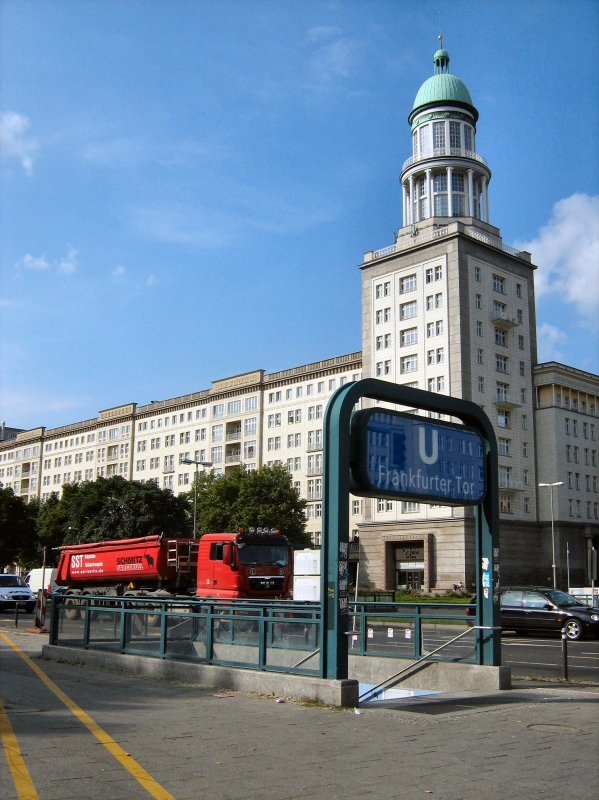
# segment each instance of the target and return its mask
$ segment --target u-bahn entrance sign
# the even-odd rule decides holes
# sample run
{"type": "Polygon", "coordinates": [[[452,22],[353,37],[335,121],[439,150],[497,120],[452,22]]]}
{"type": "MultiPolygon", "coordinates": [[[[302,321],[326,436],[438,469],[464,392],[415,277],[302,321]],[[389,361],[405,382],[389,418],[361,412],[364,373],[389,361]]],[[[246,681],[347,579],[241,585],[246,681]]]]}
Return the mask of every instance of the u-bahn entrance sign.
{"type": "Polygon", "coordinates": [[[485,489],[485,463],[483,439],[475,430],[462,426],[436,422],[424,418],[398,412],[370,409],[353,413],[351,421],[351,439],[357,453],[351,464],[352,493],[368,496],[386,496],[407,498],[446,505],[469,505],[481,502],[485,489]]]}
{"type": "Polygon", "coordinates": [[[324,469],[322,569],[321,584],[322,609],[321,676],[332,679],[347,678],[348,644],[348,610],[349,494],[373,497],[393,497],[445,505],[473,505],[476,546],[476,590],[479,624],[489,630],[478,630],[477,657],[480,664],[496,666],[500,664],[500,639],[497,585],[499,564],[497,447],[494,431],[488,418],[479,406],[471,402],[373,379],[343,385],[329,400],[324,419],[324,469]],[[365,398],[450,416],[461,421],[462,426],[378,407],[355,411],[356,404],[365,398]]]}

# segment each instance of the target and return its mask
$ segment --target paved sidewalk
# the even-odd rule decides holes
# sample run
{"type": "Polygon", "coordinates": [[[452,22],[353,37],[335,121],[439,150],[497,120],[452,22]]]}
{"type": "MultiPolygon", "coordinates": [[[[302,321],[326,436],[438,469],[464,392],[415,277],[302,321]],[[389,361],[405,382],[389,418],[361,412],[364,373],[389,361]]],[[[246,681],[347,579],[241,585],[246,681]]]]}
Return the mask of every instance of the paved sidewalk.
{"type": "MultiPolygon", "coordinates": [[[[484,696],[461,694],[382,702],[355,710],[321,708],[240,693],[226,692],[158,681],[134,680],[128,675],[41,661],[46,672],[105,728],[179,800],[413,800],[419,798],[449,800],[597,800],[599,796],[599,687],[518,682],[515,689],[484,696]]],[[[56,774],[43,773],[53,788],[39,795],[46,800],[95,797],[95,784],[89,789],[66,779],[68,753],[62,741],[41,740],[36,738],[37,755],[50,771],[58,750],[62,753],[63,765],[54,763],[56,774]]],[[[148,795],[123,789],[118,781],[103,784],[100,796],[106,800],[130,800],[148,795]]],[[[17,644],[34,657],[47,637],[5,630],[17,644]]],[[[93,775],[94,758],[100,764],[101,754],[93,754],[87,763],[93,775]]],[[[13,800],[17,795],[1,793],[3,800],[13,800]]],[[[23,719],[25,743],[28,733],[23,719]]]]}

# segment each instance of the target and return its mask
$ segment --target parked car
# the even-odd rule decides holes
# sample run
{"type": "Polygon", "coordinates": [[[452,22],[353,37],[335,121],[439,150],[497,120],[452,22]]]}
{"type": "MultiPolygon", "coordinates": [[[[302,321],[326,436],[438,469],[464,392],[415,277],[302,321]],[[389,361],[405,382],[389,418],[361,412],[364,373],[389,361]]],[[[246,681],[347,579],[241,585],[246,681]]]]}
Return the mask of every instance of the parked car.
{"type": "Polygon", "coordinates": [[[565,628],[565,634],[569,640],[578,640],[587,635],[599,636],[599,608],[590,607],[565,592],[556,589],[537,587],[505,587],[500,590],[501,623],[504,630],[513,630],[519,633],[538,632],[558,632],[565,628]]]}
{"type": "MultiPolygon", "coordinates": [[[[577,640],[589,635],[599,636],[599,608],[586,605],[571,595],[559,590],[545,587],[505,587],[500,589],[500,609],[501,623],[503,630],[515,631],[519,634],[560,632],[564,626],[567,639],[577,640]]],[[[471,616],[476,613],[475,606],[476,598],[472,597],[466,613],[471,616]]]]}
{"type": "Polygon", "coordinates": [[[31,612],[35,608],[36,600],[27,583],[18,575],[4,573],[0,575],[0,610],[8,608],[13,608],[17,605],[20,607],[24,607],[27,612],[31,612]]]}

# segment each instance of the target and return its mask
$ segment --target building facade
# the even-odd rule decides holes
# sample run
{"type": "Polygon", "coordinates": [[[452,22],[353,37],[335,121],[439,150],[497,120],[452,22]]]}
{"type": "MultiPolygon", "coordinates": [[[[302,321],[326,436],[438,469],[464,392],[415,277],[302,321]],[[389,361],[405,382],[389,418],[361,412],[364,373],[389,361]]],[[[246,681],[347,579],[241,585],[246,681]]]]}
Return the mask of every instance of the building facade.
{"type": "MultiPolygon", "coordinates": [[[[490,168],[476,146],[478,112],[464,83],[449,71],[449,55],[442,47],[434,56],[434,74],[421,85],[409,116],[412,150],[401,171],[403,220],[392,244],[365,254],[362,263],[362,351],[270,374],[261,369],[213,382],[210,389],[141,406],[131,403],[100,412],[96,419],[49,430],[42,428],[19,433],[14,441],[0,443],[0,481],[26,499],[45,499],[68,483],[118,475],[135,480],[151,479],[177,493],[191,489],[195,470],[185,459],[210,462],[217,475],[242,464],[248,469],[275,463],[285,464],[299,493],[307,500],[307,529],[318,547],[322,538],[323,416],[329,397],[342,383],[373,377],[475,402],[485,410],[495,429],[499,453],[502,582],[551,584],[553,563],[558,562],[560,585],[589,585],[589,553],[599,548],[599,496],[597,460],[599,376],[557,364],[537,364],[534,270],[530,254],[508,247],[490,220],[490,168]],[[537,484],[559,482],[553,498],[537,484]]],[[[407,587],[441,592],[457,584],[473,585],[475,573],[473,509],[391,500],[350,498],[350,539],[359,544],[361,582],[380,588],[407,587]]]]}

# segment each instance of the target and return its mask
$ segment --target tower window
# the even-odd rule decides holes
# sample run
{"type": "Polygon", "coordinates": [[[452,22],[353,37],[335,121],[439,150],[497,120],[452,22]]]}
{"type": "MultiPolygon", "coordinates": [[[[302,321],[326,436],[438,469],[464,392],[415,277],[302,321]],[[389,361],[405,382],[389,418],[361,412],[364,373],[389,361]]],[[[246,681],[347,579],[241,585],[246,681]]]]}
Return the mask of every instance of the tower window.
{"type": "Polygon", "coordinates": [[[472,151],[473,149],[472,130],[470,126],[464,124],[464,148],[468,151],[472,151]]]}
{"type": "Polygon", "coordinates": [[[450,148],[456,148],[461,149],[461,126],[459,122],[449,122],[450,148]]]}
{"type": "Polygon", "coordinates": [[[433,122],[433,149],[445,149],[445,122],[433,122]]]}

